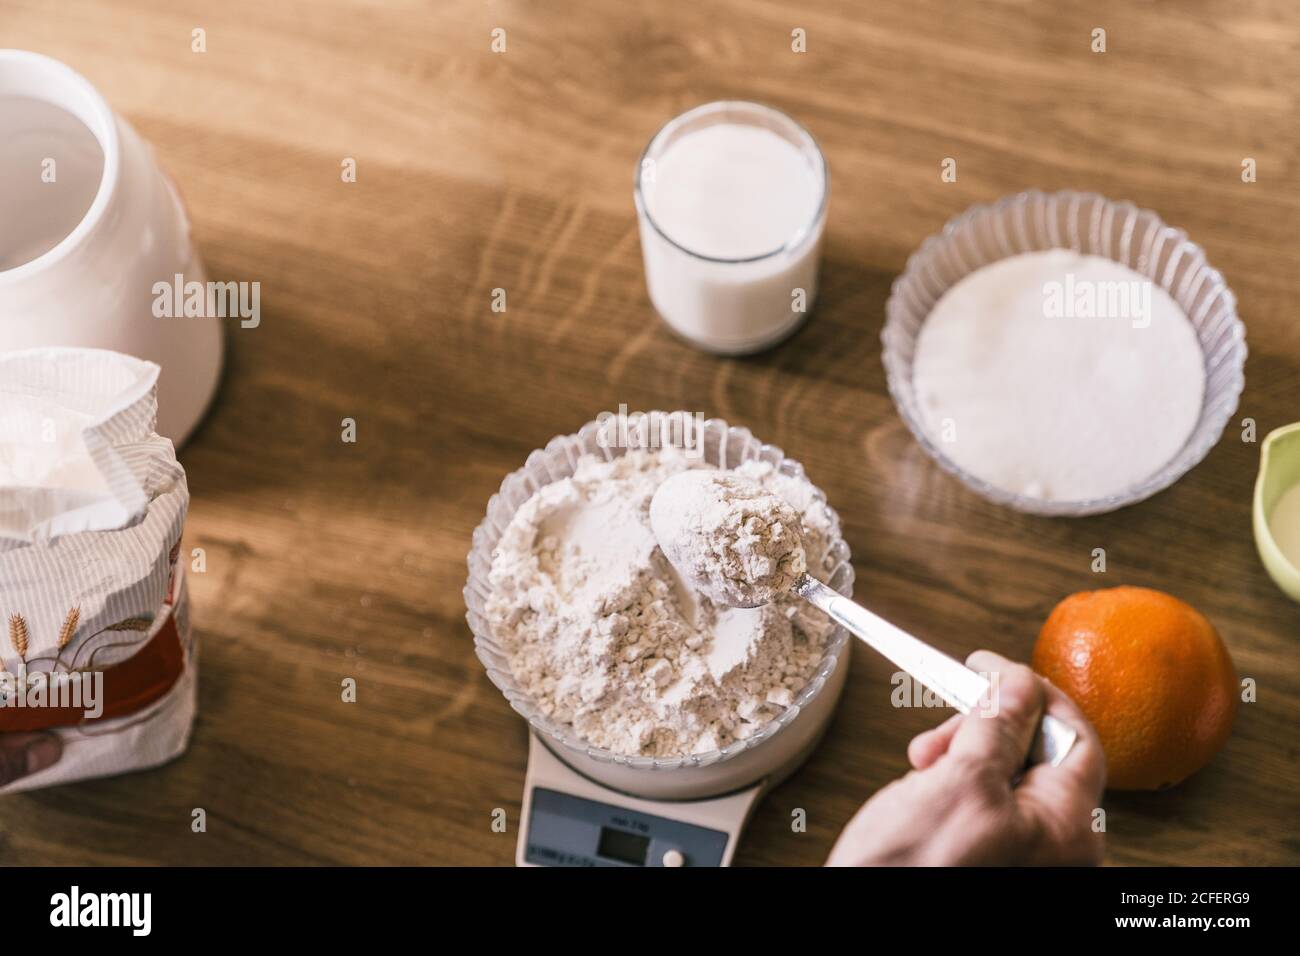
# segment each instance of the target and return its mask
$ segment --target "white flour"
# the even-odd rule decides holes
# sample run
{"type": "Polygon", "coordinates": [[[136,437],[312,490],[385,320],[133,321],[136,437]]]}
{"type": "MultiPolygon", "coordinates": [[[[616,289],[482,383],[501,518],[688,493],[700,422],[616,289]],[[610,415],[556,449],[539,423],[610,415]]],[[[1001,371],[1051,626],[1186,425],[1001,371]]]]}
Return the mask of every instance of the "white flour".
{"type": "MultiPolygon", "coordinates": [[[[705,467],[669,447],[656,452],[632,451],[610,462],[584,455],[574,475],[544,487],[517,511],[494,552],[487,614],[490,631],[508,655],[515,678],[541,712],[561,723],[568,722],[589,743],[623,754],[669,757],[710,752],[752,735],[791,704],[818,666],[834,625],[814,609],[788,594],[760,608],[721,608],[683,583],[656,544],[649,522],[649,503],[664,478],[691,467],[705,467]]],[[[782,496],[798,516],[807,562],[815,577],[825,573],[834,518],[805,481],[778,474],[766,463],[748,462],[736,470],[782,496]]]]}
{"type": "Polygon", "coordinates": [[[913,380],[925,430],[937,447],[963,469],[997,487],[1044,500],[1085,500],[1123,493],[1160,469],[1182,448],[1199,418],[1205,387],[1204,357],[1193,327],[1169,295],[1137,273],[1110,260],[1059,249],[1015,256],[972,272],[943,295],[921,328],[915,350],[913,380]],[[1122,309],[1107,308],[1103,292],[1141,290],[1122,309]]]}
{"type": "Polygon", "coordinates": [[[650,507],[651,527],[664,553],[689,582],[719,605],[731,607],[752,607],[771,602],[777,595],[787,592],[807,566],[799,529],[801,520],[787,502],[776,493],[731,472],[695,469],[669,477],[655,494],[650,507]]]}

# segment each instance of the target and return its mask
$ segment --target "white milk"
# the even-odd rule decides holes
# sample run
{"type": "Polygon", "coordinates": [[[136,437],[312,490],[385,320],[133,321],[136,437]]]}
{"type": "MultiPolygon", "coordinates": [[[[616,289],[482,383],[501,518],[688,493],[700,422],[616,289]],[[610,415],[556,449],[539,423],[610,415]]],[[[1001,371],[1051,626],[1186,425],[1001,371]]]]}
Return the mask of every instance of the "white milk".
{"type": "Polygon", "coordinates": [[[75,228],[88,211],[98,191],[103,174],[104,156],[98,140],[81,120],[56,105],[28,97],[0,96],[0,221],[0,271],[16,267],[47,253],[75,228]]]}
{"type": "Polygon", "coordinates": [[[1057,249],[1019,255],[987,265],[964,277],[941,297],[919,330],[912,377],[926,432],[937,448],[965,471],[1000,489],[1046,501],[1084,501],[1125,493],[1162,468],[1182,449],[1198,421],[1205,392],[1204,355],[1193,326],[1168,293],[1137,272],[1106,258],[1057,249]]]}
{"type": "Polygon", "coordinates": [[[810,310],[815,299],[820,245],[825,222],[826,169],[821,153],[809,134],[785,115],[754,103],[711,103],[677,117],[655,136],[642,159],[636,194],[648,293],[659,314],[678,333],[707,350],[732,354],[759,350],[789,334],[810,310]]]}

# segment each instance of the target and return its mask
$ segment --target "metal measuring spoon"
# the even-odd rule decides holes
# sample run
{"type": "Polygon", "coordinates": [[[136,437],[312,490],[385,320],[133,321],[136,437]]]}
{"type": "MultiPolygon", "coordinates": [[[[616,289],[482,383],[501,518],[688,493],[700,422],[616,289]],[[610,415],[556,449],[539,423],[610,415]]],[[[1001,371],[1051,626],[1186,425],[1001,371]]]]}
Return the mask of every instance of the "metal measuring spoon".
{"type": "MultiPolygon", "coordinates": [[[[782,574],[778,558],[795,554],[804,559],[797,523],[789,506],[758,483],[728,471],[690,470],[666,479],[651,500],[650,526],[663,553],[685,579],[720,606],[754,607],[769,603],[778,592],[773,583],[802,597],[963,714],[980,709],[992,686],[986,678],[810,576],[802,567],[790,574],[791,563],[782,574]],[[766,561],[752,580],[745,575],[754,565],[727,551],[734,546],[733,527],[716,520],[718,501],[730,494],[742,494],[763,528],[766,522],[781,524],[780,536],[795,535],[774,548],[776,568],[766,561]],[[714,556],[720,559],[704,567],[700,555],[714,556]],[[722,566],[734,573],[724,578],[716,571],[722,566]]],[[[1050,715],[1043,715],[1027,763],[1060,765],[1078,737],[1074,728],[1050,715]]]]}

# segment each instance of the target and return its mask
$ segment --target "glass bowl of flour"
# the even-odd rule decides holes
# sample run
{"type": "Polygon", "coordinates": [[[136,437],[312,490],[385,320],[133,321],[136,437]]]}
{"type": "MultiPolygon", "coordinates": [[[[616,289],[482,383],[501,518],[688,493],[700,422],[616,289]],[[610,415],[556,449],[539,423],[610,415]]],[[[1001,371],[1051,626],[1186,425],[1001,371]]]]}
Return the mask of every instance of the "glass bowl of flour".
{"type": "Polygon", "coordinates": [[[978,493],[999,504],[1033,514],[1078,516],[1108,512],[1143,500],[1175,483],[1205,457],[1221,436],[1244,388],[1245,333],[1232,292],[1198,246],[1150,211],[1089,193],[1033,191],[969,209],[920,245],[893,286],[882,336],[886,382],[901,416],[921,446],[944,468],[978,493]]]}
{"type": "Polygon", "coordinates": [[[723,609],[676,580],[649,527],[648,502],[665,476],[687,468],[735,469],[784,496],[801,517],[810,573],[849,597],[854,573],[837,515],[798,463],[743,429],[719,420],[653,412],[591,421],[574,434],[556,437],[504,480],[474,535],[464,596],[476,650],[492,681],[552,752],[588,776],[617,789],[650,798],[693,799],[734,791],[765,777],[774,782],[795,769],[815,745],[834,711],[848,668],[848,633],[794,598],[762,608],[723,609]],[[659,425],[675,417],[696,427],[690,447],[665,440],[659,425]]]}

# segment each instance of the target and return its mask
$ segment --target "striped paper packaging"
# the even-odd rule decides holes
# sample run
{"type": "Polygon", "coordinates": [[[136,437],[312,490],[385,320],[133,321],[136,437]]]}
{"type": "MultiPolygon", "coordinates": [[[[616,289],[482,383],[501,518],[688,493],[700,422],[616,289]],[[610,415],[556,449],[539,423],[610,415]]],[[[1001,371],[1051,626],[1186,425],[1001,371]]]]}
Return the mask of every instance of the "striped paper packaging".
{"type": "Polygon", "coordinates": [[[196,707],[196,644],[191,635],[180,543],[188,502],[187,480],[170,441],[155,434],[157,365],[112,352],[82,349],[42,349],[0,354],[0,704],[0,733],[43,731],[60,735],[64,753],[54,766],[0,789],[2,794],[157,766],[185,750],[196,707]]]}

